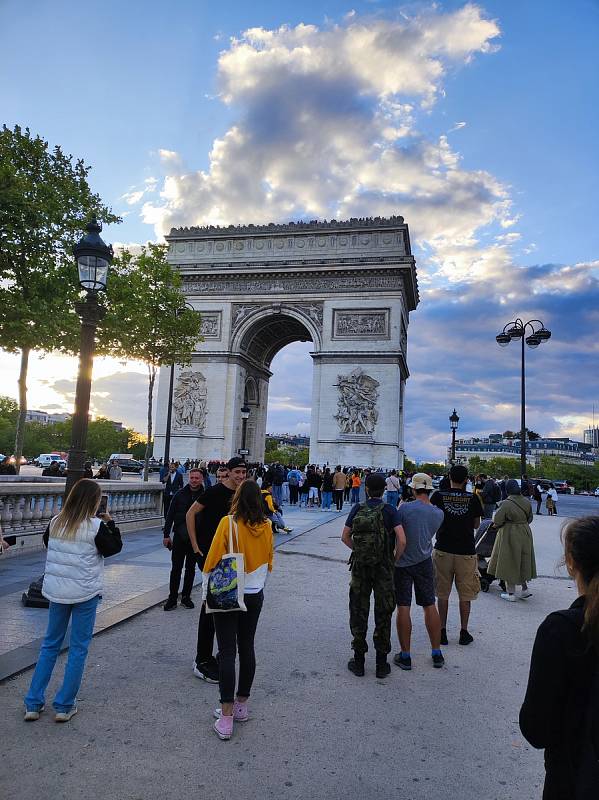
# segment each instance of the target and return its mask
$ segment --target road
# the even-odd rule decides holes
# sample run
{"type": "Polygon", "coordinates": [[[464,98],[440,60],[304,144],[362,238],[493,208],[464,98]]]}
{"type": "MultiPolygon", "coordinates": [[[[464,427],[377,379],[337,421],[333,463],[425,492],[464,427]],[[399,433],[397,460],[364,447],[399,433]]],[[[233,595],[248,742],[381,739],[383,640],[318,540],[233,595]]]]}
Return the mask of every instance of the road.
{"type": "MultiPolygon", "coordinates": [[[[557,504],[558,516],[569,517],[579,517],[599,514],[599,497],[580,495],[571,495],[559,494],[557,504]]],[[[546,515],[546,509],[543,502],[542,512],[546,515]]]]}
{"type": "MultiPolygon", "coordinates": [[[[35,477],[41,477],[43,469],[32,465],[23,465],[21,468],[21,475],[35,477]]],[[[127,473],[123,472],[123,480],[130,482],[141,482],[141,476],[136,473],[127,473]]],[[[158,472],[151,472],[149,477],[150,481],[159,482],[158,472]]],[[[94,468],[94,473],[97,472],[98,468],[94,468]]]]}

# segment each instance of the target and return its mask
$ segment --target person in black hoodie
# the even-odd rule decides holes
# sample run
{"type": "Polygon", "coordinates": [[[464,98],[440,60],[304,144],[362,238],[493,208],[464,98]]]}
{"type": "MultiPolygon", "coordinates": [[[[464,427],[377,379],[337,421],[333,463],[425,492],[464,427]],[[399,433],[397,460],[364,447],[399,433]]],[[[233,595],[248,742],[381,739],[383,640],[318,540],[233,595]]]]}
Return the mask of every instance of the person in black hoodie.
{"type": "Polygon", "coordinates": [[[166,612],[176,608],[182,570],[185,563],[185,571],[181,596],[181,605],[191,610],[195,607],[191,597],[195,574],[195,557],[187,531],[186,520],[186,513],[204,490],[203,474],[200,468],[192,468],[189,472],[189,483],[174,494],[169,505],[163,532],[163,546],[172,551],[171,558],[172,565],[169,582],[169,596],[163,608],[166,612]],[[173,528],[174,534],[171,541],[171,532],[173,528]]]}
{"type": "Polygon", "coordinates": [[[546,776],[542,800],[590,800],[599,796],[599,539],[599,515],[573,519],[562,531],[567,569],[576,582],[579,596],[568,609],[551,613],[539,627],[533,649],[527,691],[520,713],[520,727],[524,736],[533,747],[545,750],[546,776]]]}

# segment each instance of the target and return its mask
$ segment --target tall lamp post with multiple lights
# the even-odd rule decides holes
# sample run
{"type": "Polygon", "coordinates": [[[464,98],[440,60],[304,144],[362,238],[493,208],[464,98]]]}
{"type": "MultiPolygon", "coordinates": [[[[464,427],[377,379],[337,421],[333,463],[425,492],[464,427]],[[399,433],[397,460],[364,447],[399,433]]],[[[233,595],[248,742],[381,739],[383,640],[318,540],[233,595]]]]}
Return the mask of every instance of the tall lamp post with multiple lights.
{"type": "Polygon", "coordinates": [[[456,432],[458,428],[459,418],[457,414],[455,407],[453,411],[449,418],[452,437],[451,452],[451,465],[453,466],[455,463],[456,454],[455,456],[455,444],[456,432]]]}
{"type": "Polygon", "coordinates": [[[94,217],[86,227],[86,234],[72,250],[77,262],[80,287],[86,291],[85,299],[76,303],[75,308],[81,319],[81,325],[79,363],[72,428],[71,443],[68,456],[68,465],[65,492],[65,500],[76,482],[83,477],[87,435],[96,327],[105,314],[105,309],[98,304],[98,292],[105,291],[109,269],[113,256],[112,246],[106,244],[99,235],[102,229],[101,225],[94,217]]]}
{"type": "Polygon", "coordinates": [[[521,444],[520,451],[521,471],[521,479],[526,473],[526,431],[525,408],[525,344],[529,347],[534,349],[551,337],[551,331],[546,328],[543,322],[535,319],[525,322],[518,318],[506,324],[501,333],[496,336],[497,343],[504,348],[513,340],[521,340],[521,426],[520,430],[521,444]]]}

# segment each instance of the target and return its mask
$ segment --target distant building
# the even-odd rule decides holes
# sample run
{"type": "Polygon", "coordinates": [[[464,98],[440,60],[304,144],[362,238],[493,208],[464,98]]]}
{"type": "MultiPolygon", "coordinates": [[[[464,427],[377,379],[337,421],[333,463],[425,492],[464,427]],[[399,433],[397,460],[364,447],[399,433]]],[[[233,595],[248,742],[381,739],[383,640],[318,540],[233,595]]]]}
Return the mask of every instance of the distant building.
{"type": "MultiPolygon", "coordinates": [[[[542,456],[546,455],[558,457],[560,463],[584,466],[594,466],[599,460],[599,456],[594,453],[591,444],[572,440],[566,437],[548,437],[526,442],[526,462],[531,466],[539,466],[542,456]]],[[[497,435],[492,434],[484,438],[456,439],[455,451],[456,457],[455,462],[468,466],[470,459],[476,457],[485,460],[501,457],[506,458],[520,458],[520,438],[501,438],[497,439],[497,435]]],[[[450,463],[452,449],[448,448],[447,463],[450,463]]]]}
{"type": "Polygon", "coordinates": [[[583,435],[584,443],[589,445],[594,448],[599,448],[599,427],[594,426],[585,430],[583,435]]]}
{"type": "Polygon", "coordinates": [[[274,444],[277,448],[288,447],[297,449],[307,447],[309,447],[311,437],[292,434],[284,433],[282,434],[266,434],[266,440],[267,446],[270,444],[274,444]]]}
{"type": "Polygon", "coordinates": [[[35,422],[44,425],[48,425],[66,421],[70,419],[71,415],[67,413],[54,413],[38,410],[28,410],[26,413],[26,422],[35,422]]]}

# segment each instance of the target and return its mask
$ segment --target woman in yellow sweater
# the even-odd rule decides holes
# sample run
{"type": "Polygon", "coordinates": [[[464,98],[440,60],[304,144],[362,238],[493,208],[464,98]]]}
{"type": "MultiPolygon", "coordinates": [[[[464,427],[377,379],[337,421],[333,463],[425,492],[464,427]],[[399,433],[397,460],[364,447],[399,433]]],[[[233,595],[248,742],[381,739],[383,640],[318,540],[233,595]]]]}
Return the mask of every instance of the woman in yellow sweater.
{"type": "MultiPolygon", "coordinates": [[[[219,681],[221,708],[214,710],[217,721],[214,726],[215,733],[223,740],[231,738],[234,721],[241,722],[248,720],[248,701],[256,667],[254,639],[258,621],[263,603],[263,590],[268,573],[273,569],[273,539],[271,522],[266,518],[260,489],[254,480],[246,480],[237,489],[231,504],[231,514],[234,524],[234,548],[244,554],[245,576],[244,600],[247,610],[222,613],[217,613],[213,616],[219,652],[219,681]],[[239,652],[239,677],[235,699],[235,660],[239,652]]],[[[217,529],[203,568],[203,581],[207,582],[209,574],[229,550],[229,517],[223,517],[217,529]]]]}

